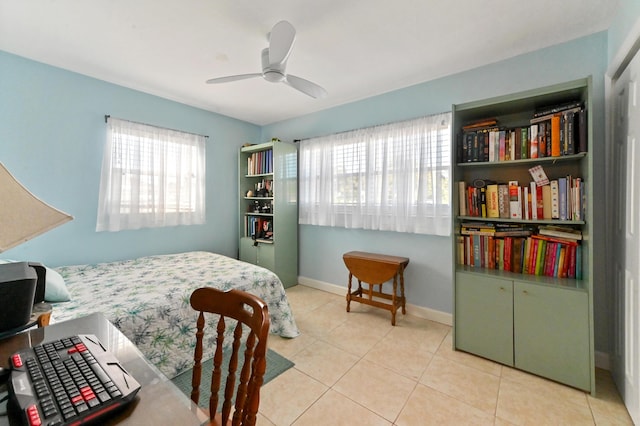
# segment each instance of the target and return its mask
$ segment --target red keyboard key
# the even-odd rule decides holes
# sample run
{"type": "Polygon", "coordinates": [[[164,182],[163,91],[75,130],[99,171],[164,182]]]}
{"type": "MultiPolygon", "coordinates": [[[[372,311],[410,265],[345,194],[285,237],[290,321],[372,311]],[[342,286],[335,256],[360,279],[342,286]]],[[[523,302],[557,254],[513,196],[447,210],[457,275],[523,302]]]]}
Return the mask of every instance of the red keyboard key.
{"type": "Polygon", "coordinates": [[[87,351],[87,348],[83,343],[79,343],[68,349],[68,353],[70,354],[78,352],[83,352],[87,351]]]}
{"type": "Polygon", "coordinates": [[[96,396],[91,388],[92,387],[87,386],[82,388],[81,387],[80,391],[85,401],[96,398],[96,396]]]}
{"type": "Polygon", "coordinates": [[[14,354],[12,357],[12,361],[15,368],[19,368],[23,366],[23,362],[19,354],[14,354]]]}
{"type": "Polygon", "coordinates": [[[37,407],[36,405],[30,405],[26,410],[29,423],[30,426],[41,426],[42,424],[37,407]]]}

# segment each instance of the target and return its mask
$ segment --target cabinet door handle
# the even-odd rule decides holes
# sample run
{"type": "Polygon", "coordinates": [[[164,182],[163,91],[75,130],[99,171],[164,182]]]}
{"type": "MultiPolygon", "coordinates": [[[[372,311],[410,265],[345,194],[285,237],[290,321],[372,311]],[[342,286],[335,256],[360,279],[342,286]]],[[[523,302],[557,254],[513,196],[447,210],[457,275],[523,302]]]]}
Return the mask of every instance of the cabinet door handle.
{"type": "Polygon", "coordinates": [[[521,291],[523,292],[523,294],[527,295],[530,293],[526,290],[521,291]]]}
{"type": "Polygon", "coordinates": [[[506,290],[504,286],[500,286],[499,290],[500,288],[500,291],[505,291],[506,290]]]}

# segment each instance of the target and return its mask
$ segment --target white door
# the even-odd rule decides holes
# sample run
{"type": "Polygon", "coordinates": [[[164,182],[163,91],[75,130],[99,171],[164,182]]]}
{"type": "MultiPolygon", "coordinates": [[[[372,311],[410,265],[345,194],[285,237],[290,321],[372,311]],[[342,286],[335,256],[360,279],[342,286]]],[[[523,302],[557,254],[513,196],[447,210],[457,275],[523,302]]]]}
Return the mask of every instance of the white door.
{"type": "Polygon", "coordinates": [[[615,320],[617,330],[615,356],[619,362],[616,376],[625,404],[635,424],[640,424],[640,292],[638,287],[640,283],[640,146],[638,146],[640,133],[639,77],[640,73],[640,54],[637,55],[614,85],[614,124],[615,162],[613,166],[619,168],[614,173],[614,188],[617,188],[617,205],[619,213],[616,218],[616,249],[618,256],[614,259],[624,259],[624,263],[616,266],[615,293],[617,316],[615,320]]]}

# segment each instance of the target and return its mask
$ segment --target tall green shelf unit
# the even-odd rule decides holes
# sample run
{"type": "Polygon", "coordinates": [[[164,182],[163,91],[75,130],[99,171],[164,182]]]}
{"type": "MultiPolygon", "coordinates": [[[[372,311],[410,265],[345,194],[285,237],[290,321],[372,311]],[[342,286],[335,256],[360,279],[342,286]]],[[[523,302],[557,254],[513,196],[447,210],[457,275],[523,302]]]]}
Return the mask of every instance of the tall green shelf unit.
{"type": "Polygon", "coordinates": [[[239,158],[239,220],[239,260],[259,265],[276,273],[286,288],[297,284],[298,270],[298,216],[297,193],[297,146],[284,142],[268,142],[240,148],[239,158]],[[260,232],[265,223],[270,235],[260,232]]]}
{"type": "Polygon", "coordinates": [[[591,76],[583,79],[528,91],[464,104],[453,105],[453,168],[452,223],[454,270],[454,348],[481,356],[594,394],[595,384],[593,313],[593,243],[590,239],[592,225],[592,156],[589,151],[592,146],[592,123],[591,76]],[[467,264],[460,260],[461,223],[469,221],[478,221],[488,223],[514,223],[534,227],[548,225],[568,225],[582,231],[581,252],[580,258],[582,275],[581,279],[525,274],[467,264]],[[535,112],[545,107],[570,103],[579,100],[586,110],[587,152],[563,156],[496,161],[458,162],[456,148],[462,137],[464,125],[490,118],[496,118],[499,126],[510,128],[529,126],[535,112]],[[490,218],[461,216],[457,182],[471,183],[479,179],[504,182],[515,180],[528,184],[533,179],[528,169],[537,165],[542,166],[550,180],[569,175],[581,177],[586,184],[586,204],[584,220],[490,218]]]}

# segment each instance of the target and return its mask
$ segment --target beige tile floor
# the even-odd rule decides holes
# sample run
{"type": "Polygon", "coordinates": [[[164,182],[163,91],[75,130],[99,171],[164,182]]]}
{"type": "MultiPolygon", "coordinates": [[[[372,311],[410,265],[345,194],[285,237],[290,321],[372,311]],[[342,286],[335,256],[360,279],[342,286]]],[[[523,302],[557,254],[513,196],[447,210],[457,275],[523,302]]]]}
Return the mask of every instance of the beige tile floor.
{"type": "Polygon", "coordinates": [[[295,366],[262,387],[258,426],[309,425],[488,425],[633,425],[608,372],[597,369],[597,395],[593,397],[589,394],[474,356],[452,350],[451,327],[412,316],[399,314],[396,327],[390,326],[390,312],[352,302],[351,312],[347,314],[345,297],[298,285],[286,291],[302,335],[292,340],[270,335],[269,347],[295,362],[295,366]]]}

